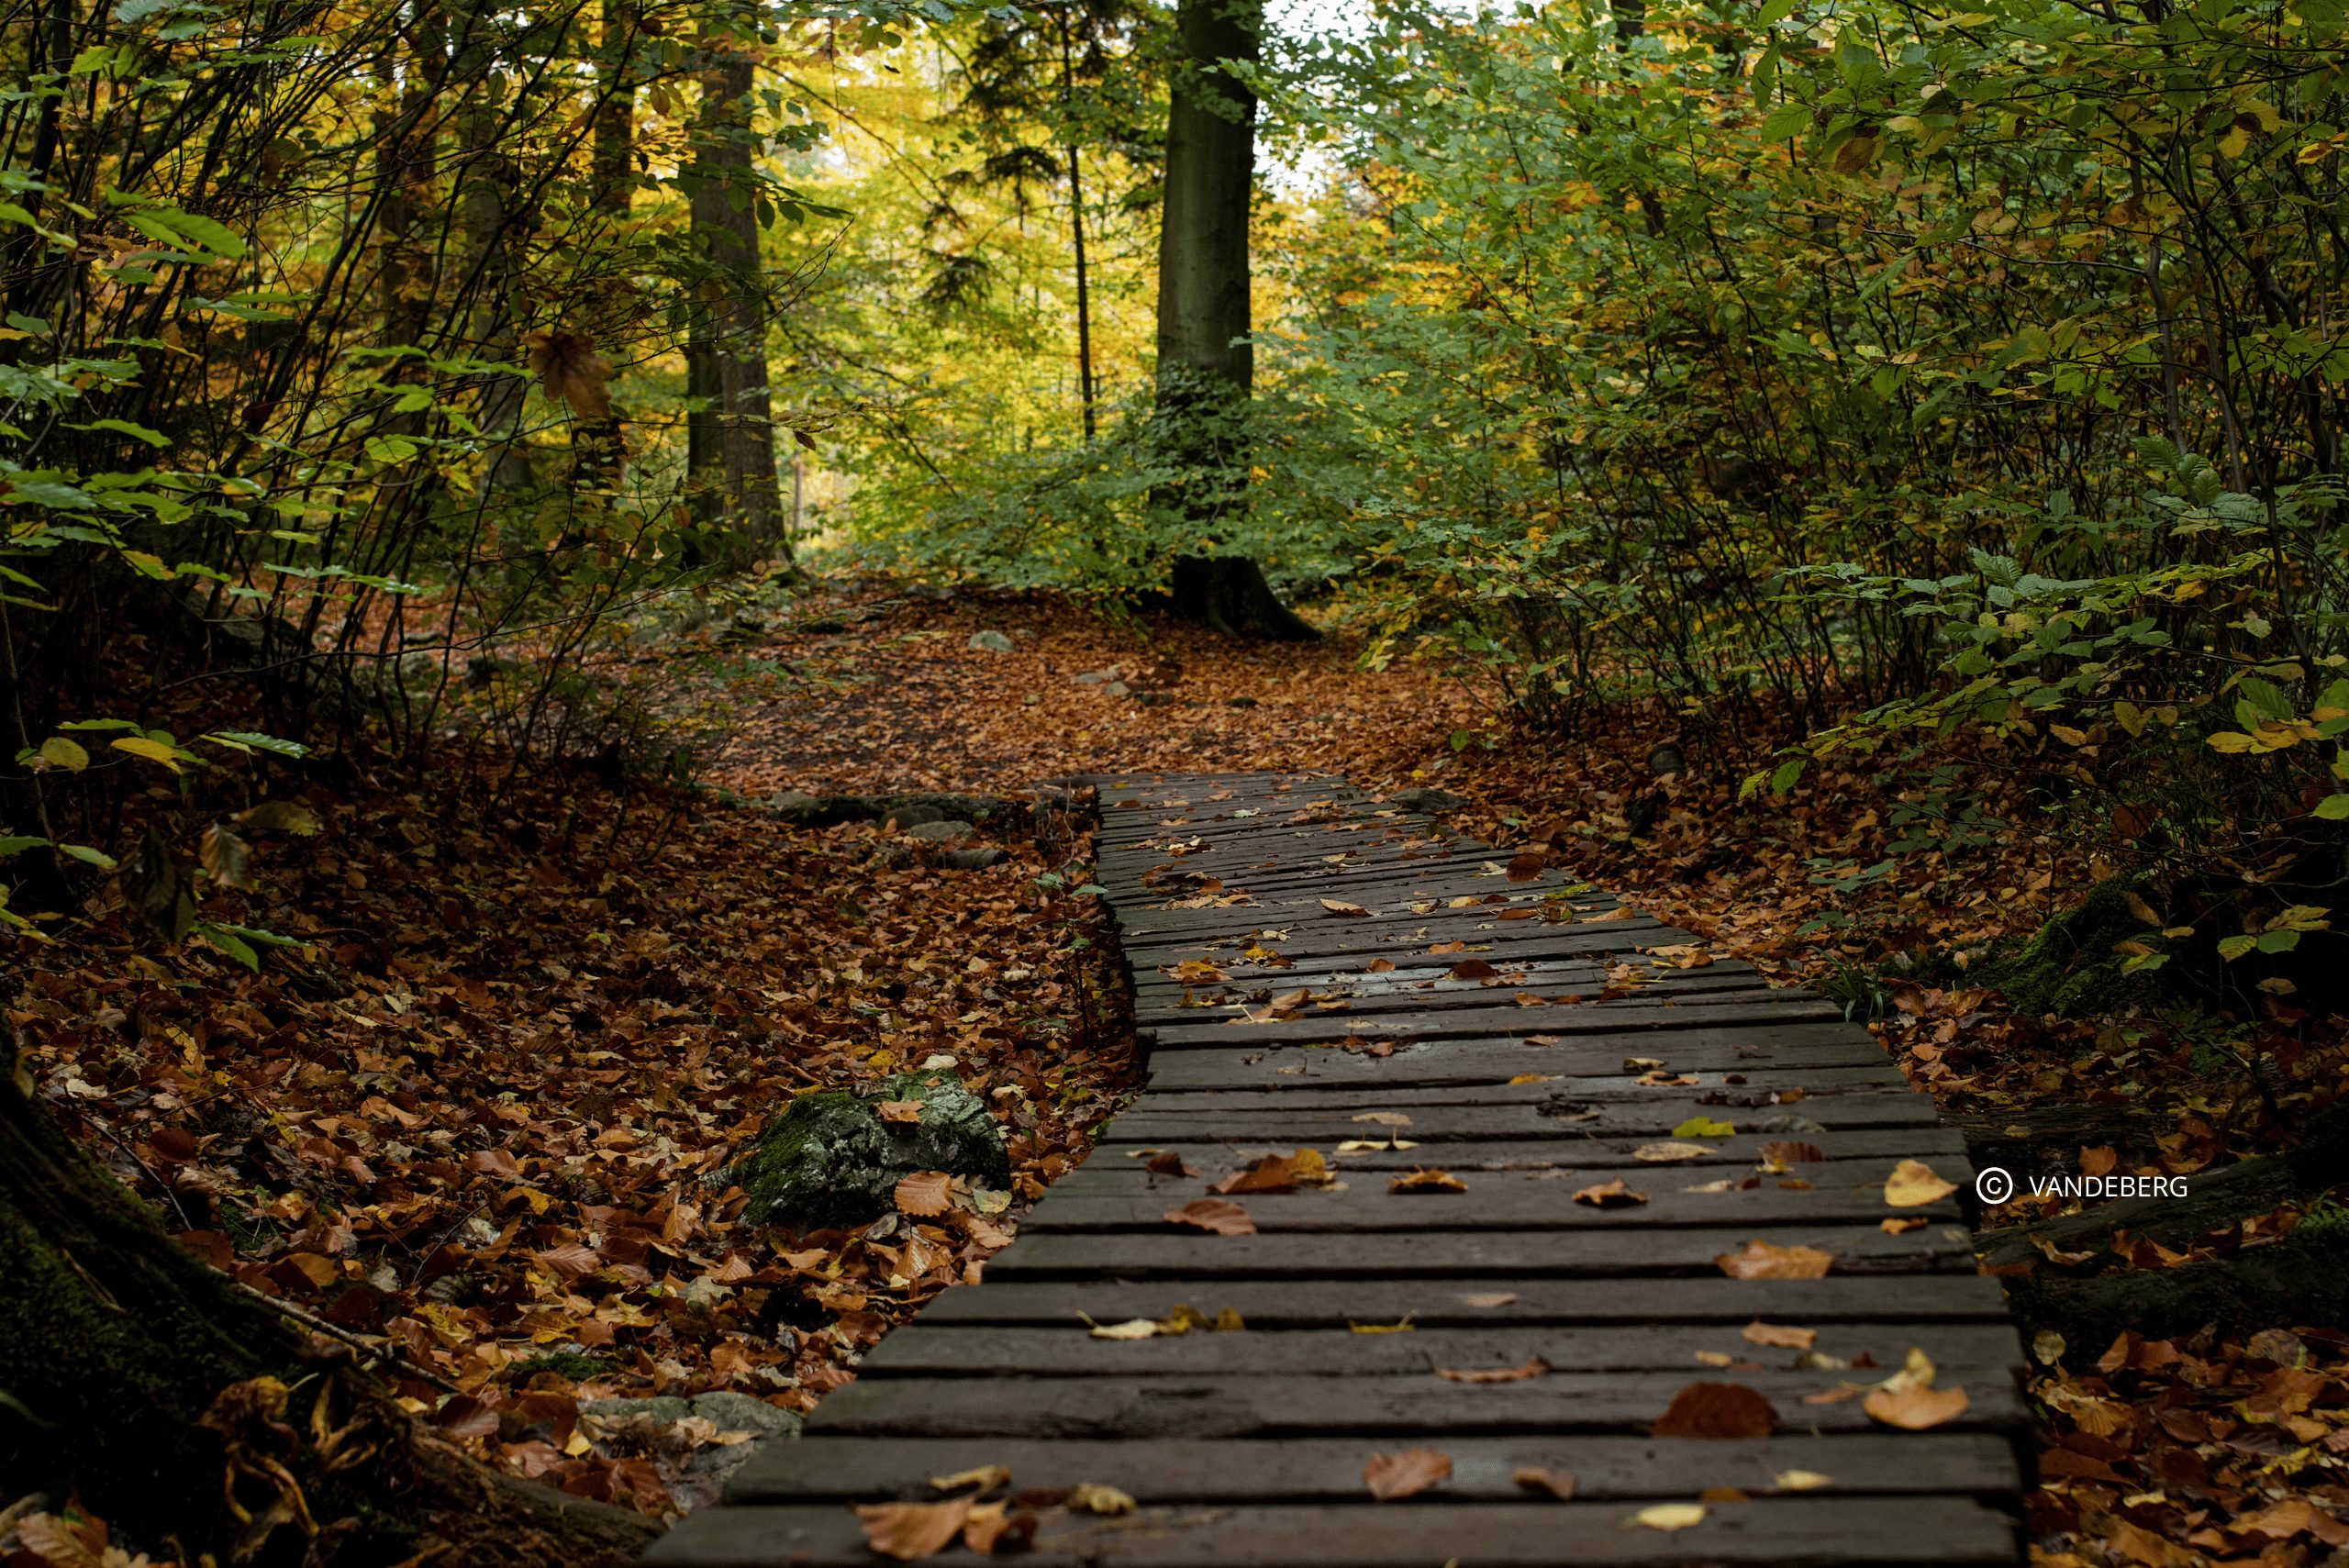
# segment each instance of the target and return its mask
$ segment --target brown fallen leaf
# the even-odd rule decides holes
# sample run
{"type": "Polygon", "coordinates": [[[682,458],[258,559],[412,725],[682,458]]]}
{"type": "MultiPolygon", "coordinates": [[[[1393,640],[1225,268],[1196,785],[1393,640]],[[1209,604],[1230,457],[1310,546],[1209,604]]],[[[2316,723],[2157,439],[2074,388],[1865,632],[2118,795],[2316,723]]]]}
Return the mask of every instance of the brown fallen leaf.
{"type": "Polygon", "coordinates": [[[1576,1476],[1573,1473],[1546,1467],[1525,1466],[1515,1469],[1512,1475],[1513,1484],[1527,1490],[1546,1492],[1560,1500],[1570,1500],[1575,1496],[1577,1484],[1576,1476]]]}
{"type": "Polygon", "coordinates": [[[894,1191],[895,1207],[903,1213],[918,1218],[932,1217],[945,1213],[952,1207],[951,1175],[941,1172],[920,1172],[901,1178],[894,1191]]]}
{"type": "Polygon", "coordinates": [[[933,1489],[941,1492],[952,1492],[968,1488],[974,1496],[980,1496],[1009,1485],[1012,1479],[1012,1473],[1008,1466],[990,1464],[947,1475],[930,1477],[929,1484],[933,1489]]]}
{"type": "Polygon", "coordinates": [[[1371,961],[1364,968],[1367,973],[1390,973],[1397,967],[1392,960],[1381,957],[1371,961]]]}
{"type": "Polygon", "coordinates": [[[1925,1163],[1913,1160],[1904,1160],[1898,1164],[1885,1186],[1886,1200],[1891,1207],[1918,1207],[1936,1202],[1957,1190],[1954,1184],[1941,1178],[1925,1163]]]}
{"type": "Polygon", "coordinates": [[[1397,1194],[1463,1194],[1468,1189],[1461,1179],[1439,1168],[1421,1168],[1398,1175],[1390,1180],[1389,1192],[1397,1194]]]}
{"type": "Polygon", "coordinates": [[[1130,1495],[1108,1485],[1083,1483],[1073,1486],[1065,1505],[1072,1509],[1107,1517],[1119,1516],[1133,1512],[1137,1506],[1136,1501],[1130,1495]]]}
{"type": "Polygon", "coordinates": [[[1633,1158],[1645,1162],[1678,1162],[1710,1157],[1715,1151],[1711,1147],[1685,1141],[1666,1140],[1643,1144],[1633,1150],[1633,1158]]]}
{"type": "Polygon", "coordinates": [[[1515,1293],[1497,1292],[1461,1294],[1458,1298],[1463,1305],[1475,1309],[1493,1309],[1514,1304],[1518,1298],[1515,1293]]]}
{"type": "Polygon", "coordinates": [[[1760,1162],[1766,1166],[1779,1168],[1797,1163],[1820,1162],[1828,1158],[1816,1143],[1796,1140],[1775,1140],[1765,1144],[1760,1152],[1760,1162]]]}
{"type": "Polygon", "coordinates": [[[1742,1331],[1742,1339],[1752,1344],[1807,1351],[1814,1347],[1819,1333],[1813,1329],[1772,1324],[1757,1319],[1749,1323],[1742,1331]]]}
{"type": "Polygon", "coordinates": [[[1257,1229],[1252,1218],[1238,1205],[1220,1198],[1202,1198],[1165,1212],[1163,1218],[1168,1223],[1190,1227],[1224,1236],[1255,1235],[1257,1229]]]}
{"type": "Polygon", "coordinates": [[[1412,1448],[1393,1455],[1375,1451],[1363,1472],[1364,1485],[1375,1498],[1383,1502],[1414,1496],[1451,1477],[1453,1463],[1449,1455],[1431,1449],[1412,1448]]]}
{"type": "Polygon", "coordinates": [[[1324,1157],[1317,1150],[1302,1149],[1286,1155],[1273,1153],[1263,1156],[1247,1167],[1211,1184],[1209,1190],[1218,1194],[1272,1193],[1294,1192],[1305,1184],[1326,1184],[1333,1178],[1324,1157]]]}
{"type": "Polygon", "coordinates": [[[1365,906],[1350,901],[1322,897],[1319,902],[1321,907],[1330,914],[1349,917],[1368,917],[1372,912],[1365,906]]]}
{"type": "Polygon", "coordinates": [[[962,1531],[963,1545],[971,1551],[987,1555],[1005,1554],[1026,1550],[1031,1543],[1040,1523],[1032,1512],[1009,1513],[1008,1503],[999,1502],[975,1507],[962,1531]]]}
{"type": "Polygon", "coordinates": [[[1894,1235],[1904,1234],[1922,1228],[1929,1223],[1928,1218],[1923,1216],[1896,1216],[1887,1217],[1879,1222],[1879,1229],[1886,1233],[1894,1235]]]}
{"type": "Polygon", "coordinates": [[[1649,1201],[1647,1195],[1631,1190],[1620,1176],[1606,1183],[1577,1190],[1573,1195],[1574,1202],[1601,1208],[1629,1207],[1645,1204],[1649,1201]]]}
{"type": "Polygon", "coordinates": [[[1781,1247],[1752,1239],[1738,1252],[1717,1255],[1715,1262],[1724,1274],[1736,1279],[1815,1279],[1826,1276],[1834,1262],[1834,1254],[1805,1245],[1781,1247]]]}
{"type": "Polygon", "coordinates": [[[1437,1368],[1437,1375],[1450,1382],[1473,1385],[1515,1383],[1544,1375],[1554,1369],[1545,1359],[1537,1356],[1516,1367],[1491,1369],[1457,1369],[1437,1368]]]}
{"type": "Polygon", "coordinates": [[[879,1118],[892,1123],[907,1124],[919,1122],[922,1102],[917,1099],[880,1101],[875,1107],[879,1118]]]}
{"type": "Polygon", "coordinates": [[[1478,980],[1497,978],[1500,972],[1487,961],[1477,958],[1461,960],[1447,971],[1447,977],[1457,980],[1478,980]]]}
{"type": "Polygon", "coordinates": [[[1151,1154],[1145,1168],[1153,1174],[1191,1178],[1197,1177],[1201,1173],[1193,1167],[1176,1151],[1157,1151],[1151,1154]]]}
{"type": "Polygon", "coordinates": [[[1698,1381],[1682,1388],[1651,1430],[1655,1437],[1715,1440],[1761,1438],[1770,1436],[1777,1425],[1776,1412],[1766,1397],[1748,1385],[1698,1381]]]}
{"type": "Polygon", "coordinates": [[[891,1503],[860,1506],[856,1507],[869,1547],[879,1555],[905,1562],[919,1561],[941,1551],[960,1535],[973,1510],[973,1500],[966,1496],[936,1503],[891,1503]]]}
{"type": "Polygon", "coordinates": [[[1513,884],[1537,880],[1547,868],[1547,853],[1542,850],[1530,850],[1515,855],[1505,866],[1506,879],[1513,884]]]}
{"type": "Polygon", "coordinates": [[[1905,1429],[1919,1430],[1944,1425],[1965,1412],[1971,1403],[1964,1389],[1934,1387],[1938,1369],[1921,1349],[1910,1348],[1903,1369],[1867,1393],[1862,1407],[1873,1420],[1905,1429]]]}

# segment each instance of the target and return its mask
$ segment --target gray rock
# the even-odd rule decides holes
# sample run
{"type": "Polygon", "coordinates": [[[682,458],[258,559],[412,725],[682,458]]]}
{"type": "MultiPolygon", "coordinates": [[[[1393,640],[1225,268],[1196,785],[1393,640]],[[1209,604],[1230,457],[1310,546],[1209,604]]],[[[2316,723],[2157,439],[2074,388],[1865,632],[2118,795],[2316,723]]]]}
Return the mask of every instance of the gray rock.
{"type": "Polygon", "coordinates": [[[949,850],[941,858],[941,863],[952,869],[968,871],[985,869],[1000,862],[1006,858],[1003,850],[991,846],[949,850]]]}
{"type": "Polygon", "coordinates": [[[1000,1188],[1009,1181],[1009,1163],[1000,1128],[982,1102],[951,1073],[918,1072],[896,1075],[873,1086],[864,1099],[842,1090],[803,1095],[765,1128],[748,1156],[722,1175],[723,1183],[740,1185],[750,1196],[743,1219],[804,1230],[857,1223],[893,1211],[896,1181],[920,1171],[943,1171],[1000,1188]],[[876,1107],[879,1102],[918,1101],[918,1116],[914,1121],[884,1120],[876,1107]]]}
{"type": "Polygon", "coordinates": [[[1469,800],[1453,793],[1430,786],[1422,786],[1401,791],[1386,798],[1385,804],[1431,815],[1441,815],[1462,809],[1472,804],[1469,800]]]}
{"type": "Polygon", "coordinates": [[[1133,698],[1138,704],[1147,706],[1168,706],[1176,705],[1181,700],[1173,694],[1160,691],[1138,691],[1133,694],[1133,698]]]}
{"type": "Polygon", "coordinates": [[[1260,706],[1259,699],[1253,696],[1241,695],[1226,699],[1226,706],[1235,708],[1253,708],[1260,706]]]}
{"type": "Polygon", "coordinates": [[[820,803],[817,796],[797,791],[786,791],[766,797],[763,803],[769,809],[786,817],[798,817],[808,816],[817,810],[820,803]]]}
{"type": "Polygon", "coordinates": [[[797,1436],[800,1430],[801,1417],[740,1392],[721,1390],[705,1393],[691,1398],[692,1414],[712,1421],[721,1431],[752,1431],[763,1438],[797,1436]]]}
{"type": "Polygon", "coordinates": [[[815,635],[836,635],[847,632],[850,628],[848,622],[837,617],[826,616],[806,622],[798,629],[806,633],[815,635]]]}
{"type": "Polygon", "coordinates": [[[971,823],[956,820],[930,820],[913,825],[910,829],[911,836],[924,842],[939,844],[953,843],[975,836],[977,830],[971,823]]]}
{"type": "Polygon", "coordinates": [[[1124,696],[1130,694],[1130,687],[1121,680],[1110,682],[1102,688],[1105,694],[1113,697],[1124,696]]]}
{"type": "Polygon", "coordinates": [[[580,1413],[605,1420],[620,1420],[641,1417],[659,1426],[667,1426],[694,1413],[688,1400],[682,1397],[663,1396],[640,1398],[611,1398],[579,1402],[580,1413]]]}
{"type": "Polygon", "coordinates": [[[947,820],[947,813],[937,806],[918,801],[893,807],[886,814],[886,823],[896,830],[903,831],[942,823],[947,820]]]}
{"type": "Polygon", "coordinates": [[[1114,669],[1077,673],[1073,678],[1074,683],[1082,685],[1099,685],[1118,680],[1119,676],[1118,672],[1114,669]]]}
{"type": "Polygon", "coordinates": [[[972,650],[1002,652],[1013,651],[1014,645],[1011,639],[1001,632],[989,629],[974,633],[965,645],[972,650]]]}

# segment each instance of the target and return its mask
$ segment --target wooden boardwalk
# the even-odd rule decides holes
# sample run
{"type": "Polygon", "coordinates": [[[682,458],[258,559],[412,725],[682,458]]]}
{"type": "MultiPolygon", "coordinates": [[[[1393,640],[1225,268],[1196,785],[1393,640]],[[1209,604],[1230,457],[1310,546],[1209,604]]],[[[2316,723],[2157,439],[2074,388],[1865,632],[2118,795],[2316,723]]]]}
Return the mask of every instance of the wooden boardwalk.
{"type": "Polygon", "coordinates": [[[951,1290],[868,1354],[859,1381],[823,1402],[799,1442],[772,1446],[740,1473],[725,1504],[689,1518],[648,1561],[694,1564],[876,1563],[851,1503],[940,1500],[930,1478],[1004,1465],[1013,1510],[1035,1516],[1032,1561],[1164,1567],[1441,1568],[1445,1564],[2014,1564],[2026,1451],[2020,1349],[1996,1282],[1976,1274],[1962,1211],[1972,1176],[1964,1148],[1865,1031],[1806,992],[1771,989],[1745,964],[1653,952],[1695,941],[1553,872],[1512,882],[1494,852],[1328,779],[1246,774],[1101,782],[1100,881],[1116,908],[1151,1063],[1147,1091],[1033,1211],[977,1286],[951,1290]],[[1334,1182],[1230,1195],[1254,1230],[1221,1235],[1166,1219],[1266,1153],[1323,1155],[1334,1182]],[[1741,1385],[1767,1396],[1769,1437],[1655,1437],[1654,1425],[1696,1382],[1741,1385]],[[1864,1392],[1901,1369],[1915,1350],[1967,1398],[1964,1413],[1930,1429],[1896,1429],[1871,1418],[1864,1392]],[[1716,1261],[1758,1241],[1833,1254],[1824,1278],[1732,1278],[1716,1261]],[[1450,1475],[1406,1499],[1374,1499],[1364,1466],[1416,1448],[1443,1454],[1450,1475]],[[1922,1207],[1889,1207],[1886,1181],[1901,1160],[1921,1161],[1960,1190],[1922,1207]],[[1237,1312],[1245,1329],[1108,1339],[1090,1328],[1182,1318],[1237,1312]],[[1131,1495],[1134,1511],[1100,1517],[1056,1500],[1083,1483],[1131,1495]],[[1598,1207],[1573,1195],[1619,1177],[1648,1201],[1598,1207]],[[1754,1322],[1817,1332],[1811,1350],[1757,1342],[1754,1322]],[[1447,1172],[1461,1190],[1389,1190],[1420,1168],[1447,1172]],[[1571,1501],[1529,1485],[1527,1470],[1573,1476],[1571,1501]]]}

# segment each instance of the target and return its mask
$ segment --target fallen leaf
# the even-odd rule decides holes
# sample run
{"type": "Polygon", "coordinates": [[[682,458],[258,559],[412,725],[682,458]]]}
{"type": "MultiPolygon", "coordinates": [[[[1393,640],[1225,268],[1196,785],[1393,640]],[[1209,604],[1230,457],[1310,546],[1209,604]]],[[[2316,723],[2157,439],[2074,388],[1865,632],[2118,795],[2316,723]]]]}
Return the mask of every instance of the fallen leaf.
{"type": "Polygon", "coordinates": [[[1191,1227],[1220,1235],[1234,1236],[1255,1234],[1257,1229],[1252,1218],[1238,1205],[1220,1198],[1202,1198],[1165,1212],[1163,1218],[1167,1223],[1191,1227]]]}
{"type": "Polygon", "coordinates": [[[1477,980],[1497,978],[1500,972],[1486,961],[1477,958],[1469,958],[1457,962],[1447,971],[1447,977],[1457,980],[1477,980]]]}
{"type": "Polygon", "coordinates": [[[963,1547],[974,1552],[990,1555],[1022,1551],[1031,1543],[1040,1523],[1035,1515],[1025,1512],[1010,1514],[1007,1504],[1001,1502],[975,1507],[961,1532],[963,1547]]]}
{"type": "Polygon", "coordinates": [[[1475,1309],[1492,1309],[1514,1304],[1519,1299],[1515,1293],[1468,1293],[1460,1295],[1458,1298],[1463,1305],[1475,1309]]]}
{"type": "Polygon", "coordinates": [[[1358,1114],[1352,1117],[1351,1121],[1357,1124],[1369,1124],[1395,1128],[1412,1126],[1411,1117],[1404,1113],[1381,1111],[1358,1114]]]}
{"type": "Polygon", "coordinates": [[[1366,1488],[1376,1500],[1385,1501],[1414,1496],[1452,1476],[1453,1462],[1446,1453],[1425,1448],[1412,1448],[1393,1455],[1375,1451],[1362,1473],[1366,1488]]]}
{"type": "Polygon", "coordinates": [[[1776,1411],[1765,1396],[1746,1385],[1700,1381],[1682,1388],[1652,1429],[1653,1437],[1717,1440],[1768,1437],[1777,1428],[1776,1411]]]}
{"type": "Polygon", "coordinates": [[[1955,1184],[1941,1179],[1925,1162],[1905,1159],[1898,1163],[1885,1186],[1886,1200],[1889,1206],[1897,1207],[1918,1207],[1936,1202],[1956,1190],[1955,1184]]]}
{"type": "Polygon", "coordinates": [[[1155,1337],[1161,1332],[1159,1321],[1147,1318],[1137,1318],[1108,1325],[1094,1325],[1089,1331],[1089,1336],[1097,1339],[1120,1341],[1139,1340],[1155,1337]]]}
{"type": "Polygon", "coordinates": [[[1188,1178],[1195,1178],[1201,1173],[1174,1151],[1152,1151],[1145,1168],[1154,1174],[1188,1178]]]}
{"type": "Polygon", "coordinates": [[[1672,1136],[1676,1139],[1694,1138],[1720,1139],[1732,1136],[1735,1131],[1733,1124],[1726,1121],[1717,1120],[1700,1114],[1687,1119],[1674,1129],[1672,1136]]]}
{"type": "Polygon", "coordinates": [[[945,1213],[952,1207],[951,1175],[941,1172],[921,1172],[906,1176],[896,1184],[894,1193],[895,1207],[903,1213],[919,1218],[932,1217],[945,1213]]]}
{"type": "Polygon", "coordinates": [[[1895,1216],[1886,1218],[1879,1222],[1879,1229],[1886,1233],[1896,1235],[1908,1233],[1921,1229],[1930,1222],[1926,1216],[1895,1216]]]}
{"type": "Polygon", "coordinates": [[[1457,1369],[1437,1368],[1437,1375],[1448,1381],[1472,1385],[1499,1384],[1520,1382],[1544,1375],[1554,1369],[1545,1359],[1537,1356],[1519,1366],[1496,1369],[1457,1369]]]}
{"type": "Polygon", "coordinates": [[[1621,1178],[1618,1177],[1607,1183],[1579,1189],[1573,1195],[1574,1202],[1601,1208],[1638,1206],[1649,1202],[1647,1195],[1629,1189],[1621,1178]]]}
{"type": "Polygon", "coordinates": [[[1965,1412],[1971,1402],[1964,1389],[1912,1388],[1897,1392],[1882,1387],[1870,1391],[1863,1404],[1867,1416],[1884,1424],[1910,1430],[1924,1429],[1945,1424],[1965,1412]]]}
{"type": "Polygon", "coordinates": [[[1827,1157],[1818,1145],[1808,1141],[1791,1140],[1775,1140],[1765,1144],[1760,1152],[1760,1160],[1765,1165],[1781,1168],[1797,1163],[1824,1162],[1827,1157]]]}
{"type": "Polygon", "coordinates": [[[1074,1485],[1066,1500],[1066,1506],[1074,1510],[1108,1517],[1119,1516],[1133,1512],[1137,1506],[1135,1499],[1127,1493],[1107,1485],[1085,1483],[1074,1485]]]}
{"type": "Polygon", "coordinates": [[[1806,1245],[1781,1247],[1752,1239],[1738,1252],[1717,1255],[1715,1262],[1723,1273],[1736,1279],[1812,1279],[1824,1277],[1831,1269],[1835,1255],[1806,1245]]]}
{"type": "Polygon", "coordinates": [[[1320,907],[1330,914],[1350,917],[1366,917],[1372,913],[1368,908],[1359,904],[1340,899],[1323,898],[1319,900],[1320,907]]]}
{"type": "Polygon", "coordinates": [[[1702,1522],[1708,1511],[1704,1506],[1692,1504],[1658,1504],[1642,1509],[1633,1516],[1633,1522],[1647,1528],[1665,1531],[1676,1531],[1693,1527],[1702,1522]]]}
{"type": "Polygon", "coordinates": [[[1817,1329],[1772,1324],[1757,1319],[1749,1323],[1742,1331],[1742,1339],[1752,1344],[1808,1351],[1815,1345],[1818,1336],[1817,1329]]]}
{"type": "Polygon", "coordinates": [[[877,1115],[885,1121],[901,1124],[911,1124],[919,1122],[922,1102],[916,1099],[880,1101],[875,1107],[877,1115]]]}
{"type": "Polygon", "coordinates": [[[1647,1162],[1678,1162],[1710,1157],[1715,1151],[1710,1146],[1677,1141],[1661,1141],[1643,1144],[1633,1150],[1633,1158],[1647,1162]]]}
{"type": "Polygon", "coordinates": [[[891,1503],[860,1506],[856,1508],[869,1546],[875,1553],[899,1561],[918,1561],[942,1551],[958,1537],[973,1510],[973,1499],[963,1497],[937,1503],[891,1503]]]}
{"type": "Polygon", "coordinates": [[[1576,1476],[1573,1473],[1552,1468],[1527,1466],[1515,1469],[1511,1479],[1517,1486],[1530,1490],[1546,1492],[1560,1500],[1570,1500],[1575,1496],[1577,1484],[1576,1476]]]}
{"type": "Polygon", "coordinates": [[[1294,1192],[1302,1184],[1326,1184],[1332,1177],[1324,1157],[1316,1150],[1303,1149],[1287,1155],[1270,1153],[1260,1158],[1249,1166],[1210,1185],[1210,1191],[1219,1194],[1268,1193],[1294,1192]]]}
{"type": "Polygon", "coordinates": [[[1801,1469],[1791,1469],[1777,1473],[1773,1479],[1776,1489],[1787,1492],[1803,1492],[1825,1489],[1834,1485],[1831,1477],[1817,1472],[1801,1469]]]}
{"type": "Polygon", "coordinates": [[[1337,1146],[1336,1153],[1342,1154],[1385,1151],[1408,1151],[1420,1146],[1414,1140],[1394,1138],[1381,1140],[1343,1140],[1337,1146]]]}
{"type": "Polygon", "coordinates": [[[1517,854],[1506,865],[1505,872],[1506,879],[1513,884],[1537,880],[1547,867],[1547,856],[1545,851],[1531,850],[1517,854]]]}
{"type": "Polygon", "coordinates": [[[952,1492],[968,1488],[976,1496],[1009,1485],[1012,1479],[1012,1473],[1008,1466],[990,1464],[942,1476],[934,1476],[930,1479],[930,1485],[939,1492],[952,1492]]]}
{"type": "Polygon", "coordinates": [[[1441,1168],[1422,1168],[1397,1175],[1390,1181],[1388,1192],[1397,1194],[1462,1194],[1467,1190],[1465,1183],[1441,1168]]]}

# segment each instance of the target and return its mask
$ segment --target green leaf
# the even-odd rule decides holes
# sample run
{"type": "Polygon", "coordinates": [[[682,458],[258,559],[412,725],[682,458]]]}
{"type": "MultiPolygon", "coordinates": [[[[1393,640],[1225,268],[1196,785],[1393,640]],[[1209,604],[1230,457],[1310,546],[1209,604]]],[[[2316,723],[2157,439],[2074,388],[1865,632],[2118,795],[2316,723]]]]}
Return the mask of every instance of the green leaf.
{"type": "Polygon", "coordinates": [[[1765,143],[1780,143],[1792,139],[1812,124],[1812,114],[1809,107],[1798,103],[1781,104],[1766,117],[1760,130],[1765,143]]]}
{"type": "Polygon", "coordinates": [[[117,869],[117,862],[113,857],[91,846],[72,844],[58,845],[61,852],[102,870],[110,872],[117,869]]]}
{"type": "Polygon", "coordinates": [[[39,750],[39,755],[53,766],[75,773],[83,771],[89,765],[90,758],[86,749],[72,740],[61,735],[46,740],[39,750]]]}
{"type": "Polygon", "coordinates": [[[90,430],[106,430],[128,435],[156,448],[169,447],[171,439],[150,428],[128,420],[108,417],[66,427],[72,429],[90,430]]]}
{"type": "Polygon", "coordinates": [[[2320,819],[2333,821],[2349,819],[2349,793],[2338,793],[2328,795],[2314,807],[2313,815],[2320,819]]]}
{"type": "Polygon", "coordinates": [[[2239,935],[2222,939],[2218,944],[2218,951],[2223,961],[2232,962],[2252,952],[2258,945],[2258,938],[2247,935],[2239,935]]]}
{"type": "Polygon", "coordinates": [[[192,934],[235,960],[249,970],[257,973],[260,967],[259,955],[251,946],[232,931],[206,922],[197,922],[192,929],[192,934]]]}
{"type": "Polygon", "coordinates": [[[1106,895],[1108,890],[1097,883],[1088,882],[1076,886],[1072,892],[1078,895],[1106,895]]]}
{"type": "Polygon", "coordinates": [[[109,743],[112,748],[162,765],[175,773],[182,773],[180,760],[184,754],[173,746],[150,740],[142,736],[119,737],[109,743]]]}
{"type": "Polygon", "coordinates": [[[2269,930],[2257,938],[2256,946],[2259,952],[2271,954],[2290,951],[2299,946],[2302,933],[2298,929],[2269,930]]]}
{"type": "Polygon", "coordinates": [[[1673,1130],[1672,1136],[1677,1138],[1695,1138],[1716,1139],[1732,1137],[1736,1131],[1732,1123],[1712,1119],[1701,1113],[1683,1122],[1673,1130]]]}
{"type": "Polygon", "coordinates": [[[1809,760],[1807,756],[1796,756],[1784,761],[1770,775],[1769,787],[1774,796],[1783,797],[1799,779],[1809,760]]]}
{"type": "Polygon", "coordinates": [[[27,836],[0,836],[0,857],[13,856],[33,849],[50,847],[52,841],[45,838],[27,836]]]}
{"type": "Polygon", "coordinates": [[[260,751],[295,759],[306,757],[309,750],[303,744],[262,733],[239,730],[218,730],[206,733],[199,738],[244,751],[260,751]]]}

